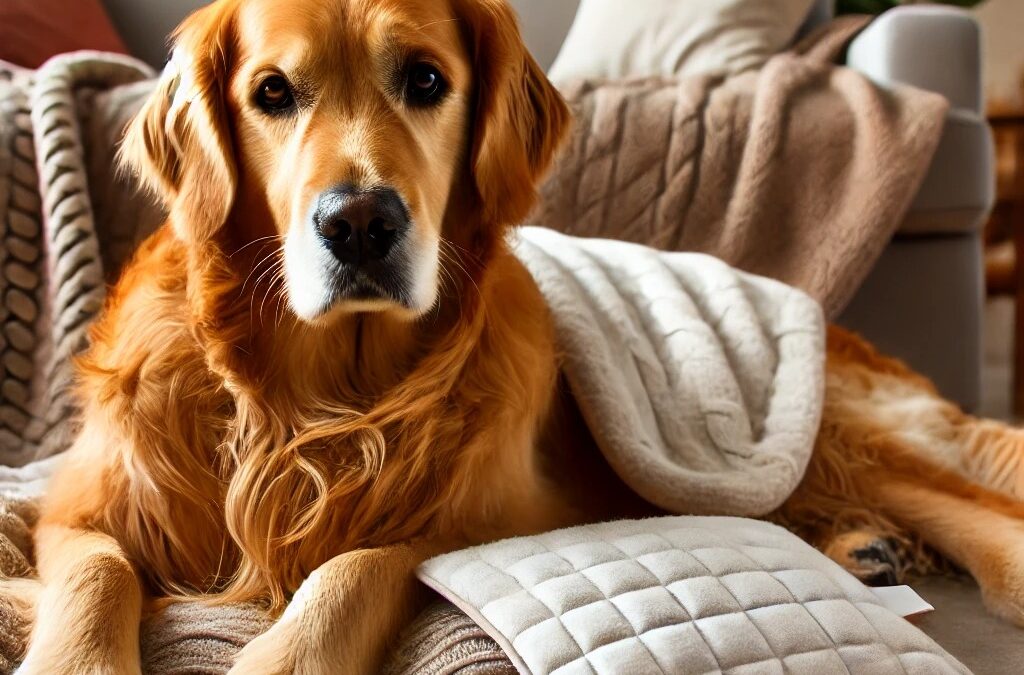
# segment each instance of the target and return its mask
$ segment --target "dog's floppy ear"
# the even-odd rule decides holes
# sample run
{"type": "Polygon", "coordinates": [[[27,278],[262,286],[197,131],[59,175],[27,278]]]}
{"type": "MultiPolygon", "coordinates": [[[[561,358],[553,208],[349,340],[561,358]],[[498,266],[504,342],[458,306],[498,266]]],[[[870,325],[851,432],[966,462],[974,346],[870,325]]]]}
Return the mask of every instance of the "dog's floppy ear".
{"type": "Polygon", "coordinates": [[[520,224],[535,204],[537,183],[552,162],[570,123],[570,113],[564,101],[525,47],[515,14],[505,0],[460,0],[457,4],[473,54],[476,83],[476,103],[471,154],[471,166],[485,219],[492,224],[507,225],[520,224]]]}
{"type": "Polygon", "coordinates": [[[120,152],[121,162],[164,201],[176,232],[180,237],[201,240],[210,237],[226,220],[234,199],[236,173],[225,101],[230,54],[234,38],[232,2],[219,2],[196,12],[181,25],[174,36],[174,49],[155,90],[128,128],[120,152]]]}

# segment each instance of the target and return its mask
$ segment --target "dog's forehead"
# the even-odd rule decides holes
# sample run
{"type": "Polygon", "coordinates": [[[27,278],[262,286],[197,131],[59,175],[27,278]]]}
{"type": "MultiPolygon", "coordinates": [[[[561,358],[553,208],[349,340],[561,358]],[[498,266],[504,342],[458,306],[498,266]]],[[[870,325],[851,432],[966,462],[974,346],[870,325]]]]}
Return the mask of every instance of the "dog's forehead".
{"type": "Polygon", "coordinates": [[[446,0],[288,0],[249,0],[242,3],[238,21],[240,42],[246,51],[263,55],[286,55],[331,53],[336,54],[365,52],[381,45],[410,42],[447,50],[459,43],[458,20],[446,0]]]}

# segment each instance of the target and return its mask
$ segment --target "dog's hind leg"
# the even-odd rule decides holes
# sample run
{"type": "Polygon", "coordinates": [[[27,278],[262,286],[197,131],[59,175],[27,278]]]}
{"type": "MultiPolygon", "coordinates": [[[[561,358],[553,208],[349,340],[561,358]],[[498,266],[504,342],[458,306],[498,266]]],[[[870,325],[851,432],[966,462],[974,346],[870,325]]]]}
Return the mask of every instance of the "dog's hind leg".
{"type": "Polygon", "coordinates": [[[139,633],[142,605],[141,583],[134,568],[114,539],[103,534],[55,525],[41,525],[36,534],[37,566],[43,586],[37,597],[37,616],[24,662],[17,671],[18,675],[87,673],[116,675],[140,673],[139,633]]]}
{"type": "Polygon", "coordinates": [[[879,479],[875,495],[878,503],[893,518],[951,560],[969,571],[980,585],[985,603],[992,612],[1020,626],[1024,626],[1024,506],[996,494],[985,494],[969,486],[960,489],[949,484],[951,479],[931,484],[925,480],[879,479]]]}

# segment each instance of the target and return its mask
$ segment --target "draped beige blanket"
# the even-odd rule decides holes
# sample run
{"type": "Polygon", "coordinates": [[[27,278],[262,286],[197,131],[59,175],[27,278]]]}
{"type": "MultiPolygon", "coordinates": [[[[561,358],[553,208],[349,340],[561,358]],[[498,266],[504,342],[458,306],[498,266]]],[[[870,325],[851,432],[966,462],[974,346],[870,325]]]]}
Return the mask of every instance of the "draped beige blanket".
{"type": "Polygon", "coordinates": [[[651,80],[559,83],[577,115],[575,132],[542,192],[542,203],[531,223],[575,235],[623,239],[664,249],[710,253],[738,268],[797,286],[822,303],[829,318],[834,318],[849,300],[896,231],[923,180],[942,133],[948,102],[941,96],[911,88],[879,89],[857,72],[833,66],[834,59],[867,20],[860,16],[836,20],[789,52],[778,54],[761,70],[725,79],[698,76],[680,81],[651,80]]]}

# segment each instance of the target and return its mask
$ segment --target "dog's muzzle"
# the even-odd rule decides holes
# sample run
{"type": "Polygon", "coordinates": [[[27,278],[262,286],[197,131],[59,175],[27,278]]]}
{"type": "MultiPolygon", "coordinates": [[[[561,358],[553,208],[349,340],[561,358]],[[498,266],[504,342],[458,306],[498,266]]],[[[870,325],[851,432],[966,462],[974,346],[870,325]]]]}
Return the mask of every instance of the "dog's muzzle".
{"type": "Polygon", "coordinates": [[[345,184],[328,189],[317,198],[312,211],[312,226],[319,241],[331,254],[323,264],[324,281],[333,300],[378,301],[394,302],[406,307],[414,307],[416,288],[415,268],[417,254],[410,211],[397,191],[387,186],[361,188],[345,184]]]}

